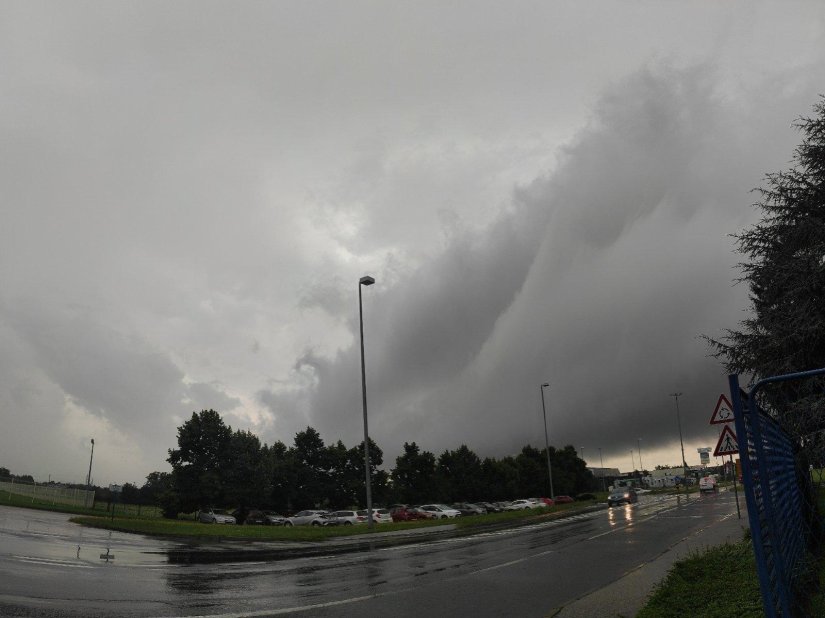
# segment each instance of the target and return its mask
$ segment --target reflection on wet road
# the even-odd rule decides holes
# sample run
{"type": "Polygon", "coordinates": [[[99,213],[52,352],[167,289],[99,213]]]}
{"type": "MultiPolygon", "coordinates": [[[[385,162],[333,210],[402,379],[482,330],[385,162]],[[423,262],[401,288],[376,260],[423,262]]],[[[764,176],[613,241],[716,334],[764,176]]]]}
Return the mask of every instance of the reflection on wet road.
{"type": "Polygon", "coordinates": [[[419,615],[423,611],[473,613],[484,616],[537,615],[606,584],[658,554],[690,532],[736,512],[731,494],[723,493],[705,497],[641,497],[639,504],[602,509],[562,520],[464,537],[457,536],[367,551],[286,560],[197,564],[170,563],[165,552],[175,551],[181,544],[138,536],[81,528],[67,522],[67,515],[0,508],[0,615],[41,616],[265,616],[309,610],[308,615],[339,616],[390,611],[395,615],[419,615]],[[107,563],[98,557],[108,550],[116,557],[107,563]]]}

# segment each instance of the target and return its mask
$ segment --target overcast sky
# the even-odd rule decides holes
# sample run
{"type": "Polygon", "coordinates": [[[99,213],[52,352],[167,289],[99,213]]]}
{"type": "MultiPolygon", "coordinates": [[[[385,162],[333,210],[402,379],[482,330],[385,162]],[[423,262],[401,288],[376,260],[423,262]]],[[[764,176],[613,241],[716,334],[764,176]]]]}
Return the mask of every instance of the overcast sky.
{"type": "Polygon", "coordinates": [[[718,431],[707,424],[727,376],[699,336],[717,335],[746,317],[747,289],[734,285],[737,257],[730,235],[757,220],[754,192],[766,173],[786,168],[801,135],[790,125],[825,93],[825,12],[821,2],[240,2],[23,2],[0,3],[0,466],[44,480],[83,481],[87,472],[90,438],[96,439],[94,481],[142,483],[152,470],[168,470],[167,449],[176,447],[176,428],[195,411],[213,407],[230,426],[290,444],[296,432],[312,425],[326,441],[355,445],[363,438],[358,335],[358,279],[370,273],[377,283],[363,290],[370,431],[391,466],[406,441],[437,454],[465,443],[482,457],[515,454],[525,443],[544,446],[540,386],[544,381],[550,443],[583,447],[587,463],[628,469],[640,443],[645,467],[680,462],[674,393],[678,392],[687,461],[698,464],[697,446],[714,446],[718,431]]]}

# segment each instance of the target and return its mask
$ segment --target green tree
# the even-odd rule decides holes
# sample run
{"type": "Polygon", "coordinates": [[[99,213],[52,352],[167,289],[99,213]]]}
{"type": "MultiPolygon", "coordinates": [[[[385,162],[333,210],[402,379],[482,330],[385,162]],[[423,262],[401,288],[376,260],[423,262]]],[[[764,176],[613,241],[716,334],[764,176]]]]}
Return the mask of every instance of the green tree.
{"type": "Polygon", "coordinates": [[[506,457],[500,460],[493,458],[485,458],[482,463],[482,480],[485,490],[485,499],[496,501],[510,500],[520,495],[519,486],[520,471],[514,457],[506,457]]]}
{"type": "Polygon", "coordinates": [[[271,447],[264,446],[264,463],[265,471],[268,481],[268,495],[264,505],[285,514],[293,512],[293,477],[292,472],[295,467],[293,452],[282,441],[277,441],[271,447]]]}
{"type": "MultiPolygon", "coordinates": [[[[762,218],[756,225],[735,236],[738,242],[738,251],[746,258],[739,266],[742,272],[739,282],[748,284],[751,304],[750,316],[740,323],[739,330],[727,330],[721,339],[706,338],[715,356],[720,359],[730,373],[751,374],[753,381],[770,376],[825,367],[825,216],[825,97],[814,106],[815,116],[798,119],[796,126],[803,134],[802,142],[795,151],[790,170],[767,175],[763,187],[756,190],[760,198],[754,206],[762,211],[762,218]]],[[[773,391],[773,409],[778,412],[777,401],[782,401],[787,424],[804,423],[806,418],[816,420],[824,411],[822,397],[810,397],[822,388],[822,381],[787,383],[773,391]],[[793,402],[809,409],[804,415],[793,414],[793,402]]]]}
{"type": "Polygon", "coordinates": [[[441,484],[440,490],[444,500],[451,501],[461,500],[466,501],[478,500],[483,498],[484,491],[481,480],[482,476],[481,462],[478,456],[465,445],[461,445],[456,451],[446,451],[439,457],[437,467],[437,476],[441,484]]]}
{"type": "Polygon", "coordinates": [[[178,500],[178,507],[181,511],[190,512],[203,507],[221,504],[224,498],[224,477],[229,457],[232,432],[230,427],[226,426],[218,413],[213,410],[205,410],[198,413],[193,413],[191,418],[178,428],[178,449],[170,449],[167,461],[171,464],[173,471],[172,486],[178,500]]]}
{"type": "Polygon", "coordinates": [[[175,519],[180,510],[178,502],[177,496],[173,490],[171,473],[154,471],[146,477],[146,481],[140,490],[141,499],[143,504],[153,504],[160,507],[164,517],[175,519]]]}
{"type": "Polygon", "coordinates": [[[326,492],[332,504],[341,507],[349,506],[353,507],[358,504],[359,489],[364,485],[364,476],[358,477],[358,471],[363,469],[363,464],[359,468],[354,465],[353,456],[340,439],[336,444],[327,447],[328,490],[326,492]]]}
{"type": "Polygon", "coordinates": [[[290,500],[292,508],[301,509],[325,506],[329,503],[327,465],[328,455],[322,439],[317,431],[310,427],[303,431],[297,433],[294,439],[294,445],[290,452],[291,459],[289,468],[290,480],[290,500]]]}
{"type": "Polygon", "coordinates": [[[404,453],[396,458],[396,465],[391,472],[392,485],[395,493],[395,500],[402,503],[413,504],[419,504],[431,499],[435,493],[436,487],[436,462],[434,454],[426,451],[422,452],[416,442],[404,443],[404,453]]]}
{"type": "MultiPolygon", "coordinates": [[[[527,444],[515,459],[519,480],[517,497],[541,497],[550,495],[545,453],[527,444]]],[[[560,493],[556,482],[561,472],[554,462],[553,466],[554,493],[560,493]]],[[[551,461],[555,456],[551,451],[551,461]]]]}
{"type": "Polygon", "coordinates": [[[224,471],[224,498],[229,505],[238,507],[244,517],[250,507],[260,506],[262,500],[265,496],[267,483],[266,468],[264,464],[264,453],[258,437],[250,432],[238,430],[232,433],[229,445],[227,462],[224,471]]]}
{"type": "MultiPolygon", "coordinates": [[[[369,437],[370,469],[370,480],[373,505],[384,503],[388,496],[388,474],[384,471],[377,468],[383,464],[383,450],[369,437]]],[[[364,442],[362,441],[359,445],[349,450],[348,456],[355,494],[357,501],[360,505],[366,506],[365,464],[364,457],[364,442]]]]}

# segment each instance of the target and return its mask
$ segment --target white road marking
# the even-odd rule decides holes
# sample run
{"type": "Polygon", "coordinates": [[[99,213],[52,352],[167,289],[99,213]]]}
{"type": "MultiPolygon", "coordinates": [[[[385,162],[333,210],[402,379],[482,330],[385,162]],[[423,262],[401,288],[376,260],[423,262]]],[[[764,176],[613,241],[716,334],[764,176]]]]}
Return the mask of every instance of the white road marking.
{"type": "Polygon", "coordinates": [[[37,564],[49,566],[54,566],[76,568],[95,568],[95,566],[86,564],[80,564],[73,561],[26,556],[20,556],[16,555],[12,557],[22,562],[33,564],[37,564]]]}
{"type": "MultiPolygon", "coordinates": [[[[379,594],[369,595],[315,604],[276,609],[260,610],[249,612],[228,613],[222,614],[192,615],[181,616],[172,618],[252,618],[262,616],[267,616],[282,615],[290,613],[320,609],[341,605],[359,602],[379,597],[385,595],[379,594]]],[[[157,617],[160,618],[170,618],[168,617],[157,617]]]]}

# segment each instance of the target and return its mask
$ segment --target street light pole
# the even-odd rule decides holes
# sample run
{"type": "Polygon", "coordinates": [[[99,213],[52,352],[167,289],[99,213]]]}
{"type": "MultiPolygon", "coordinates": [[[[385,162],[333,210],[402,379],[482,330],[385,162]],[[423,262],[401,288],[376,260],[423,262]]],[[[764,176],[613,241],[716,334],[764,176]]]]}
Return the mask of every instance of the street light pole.
{"type": "Polygon", "coordinates": [[[632,449],[630,451],[632,463],[632,471],[635,471],[635,460],[632,449]]]}
{"type": "Polygon", "coordinates": [[[641,438],[637,438],[637,450],[639,461],[639,465],[640,477],[639,475],[640,483],[640,487],[642,486],[644,477],[643,466],[642,462],[641,449],[640,444],[641,438]]]}
{"type": "MultiPolygon", "coordinates": [[[[95,443],[93,437],[91,440],[91,449],[89,469],[87,476],[87,492],[90,491],[91,477],[92,463],[93,459],[94,445],[95,443]]],[[[84,506],[88,506],[88,492],[84,501],[84,506]]]]}
{"type": "Polygon", "coordinates": [[[584,446],[581,446],[580,449],[581,457],[580,457],[583,462],[584,460],[584,446]]]}
{"type": "Polygon", "coordinates": [[[602,487],[602,491],[606,491],[605,472],[602,455],[602,450],[600,446],[598,449],[600,459],[601,473],[602,487]]]}
{"type": "Polygon", "coordinates": [[[637,438],[637,449],[639,461],[639,465],[640,471],[643,471],[643,466],[642,462],[641,449],[640,444],[641,438],[637,438]]]}
{"type": "Polygon", "coordinates": [[[549,383],[544,383],[540,386],[544,424],[544,431],[546,450],[546,454],[550,491],[550,498],[554,500],[554,492],[552,474],[552,470],[549,452],[549,443],[547,429],[546,411],[544,393],[544,388],[549,387],[549,383]]]}
{"type": "Polygon", "coordinates": [[[362,286],[368,286],[375,283],[375,279],[370,276],[362,276],[359,281],[359,312],[360,334],[361,360],[362,393],[363,409],[364,437],[365,477],[367,517],[368,528],[371,532],[374,524],[373,520],[371,486],[369,444],[367,402],[366,382],[365,373],[364,336],[362,298],[362,286]]]}
{"type": "Polygon", "coordinates": [[[680,392],[676,392],[669,395],[675,398],[676,409],[677,419],[677,423],[679,432],[681,451],[683,463],[683,479],[687,489],[687,466],[684,453],[684,449],[682,433],[681,426],[680,415],[678,403],[678,398],[684,394],[680,392]]]}

